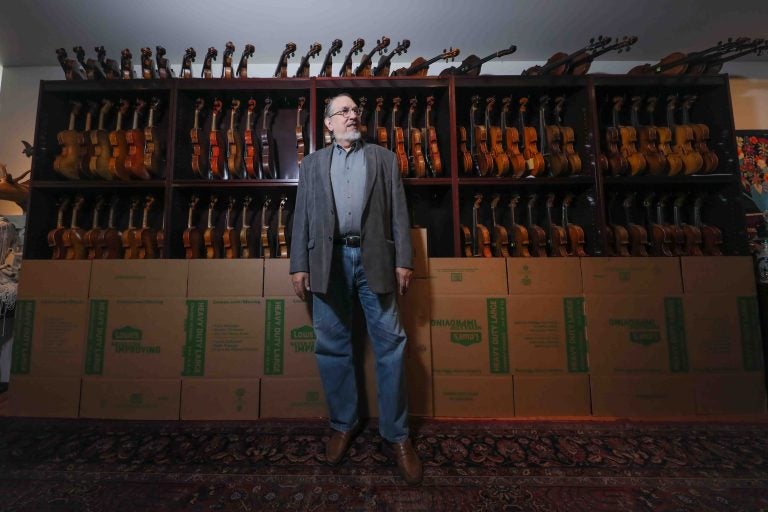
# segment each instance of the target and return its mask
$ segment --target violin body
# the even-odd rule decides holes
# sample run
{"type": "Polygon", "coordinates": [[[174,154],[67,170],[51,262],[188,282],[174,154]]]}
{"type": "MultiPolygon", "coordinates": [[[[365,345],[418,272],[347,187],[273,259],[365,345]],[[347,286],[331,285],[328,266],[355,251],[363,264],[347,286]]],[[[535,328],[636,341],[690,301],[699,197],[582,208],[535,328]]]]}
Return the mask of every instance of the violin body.
{"type": "Polygon", "coordinates": [[[606,140],[607,144],[606,149],[606,156],[608,163],[608,167],[611,173],[615,176],[623,176],[629,174],[630,170],[630,166],[629,162],[623,153],[619,150],[618,143],[620,136],[619,128],[614,127],[606,127],[606,140]]]}
{"type": "Polygon", "coordinates": [[[400,126],[394,126],[392,130],[394,134],[394,151],[396,155],[400,171],[401,177],[408,177],[409,171],[408,158],[405,149],[405,140],[403,130],[400,126]]]}
{"type": "Polygon", "coordinates": [[[503,257],[509,257],[510,255],[509,249],[510,241],[508,232],[504,226],[498,224],[493,227],[494,231],[493,240],[493,252],[494,256],[503,257]]]}
{"type": "Polygon", "coordinates": [[[185,248],[185,259],[198,259],[202,257],[202,253],[203,239],[200,230],[195,226],[189,226],[183,233],[183,244],[185,248]]]}
{"type": "Polygon", "coordinates": [[[514,177],[521,177],[525,175],[526,171],[526,162],[519,148],[520,142],[519,131],[514,127],[506,127],[504,130],[504,144],[510,164],[511,171],[514,177]]]}
{"type": "Polygon", "coordinates": [[[80,179],[80,167],[82,158],[85,153],[83,145],[83,136],[79,131],[73,130],[62,130],[57,135],[57,140],[61,148],[61,153],[55,157],[53,166],[55,171],[64,177],[71,180],[76,180],[80,179]]]}
{"type": "Polygon", "coordinates": [[[429,162],[433,175],[438,176],[443,175],[443,169],[435,128],[431,127],[426,129],[427,139],[427,143],[429,158],[429,162]]]}
{"type": "Polygon", "coordinates": [[[694,123],[690,125],[692,129],[694,137],[694,142],[693,147],[702,157],[703,162],[701,172],[707,174],[714,172],[717,168],[719,164],[719,160],[715,152],[709,149],[707,142],[710,137],[710,131],[707,125],[699,123],[694,123]]]}
{"type": "Polygon", "coordinates": [[[227,227],[223,233],[223,237],[224,257],[228,259],[235,259],[240,257],[240,236],[233,227],[227,227]]]}
{"type": "Polygon", "coordinates": [[[658,145],[659,135],[656,126],[642,126],[637,129],[638,143],[638,150],[644,157],[646,161],[648,173],[656,176],[665,174],[668,165],[667,160],[664,154],[660,149],[658,145]]]}
{"type": "Polygon", "coordinates": [[[458,138],[459,142],[458,146],[460,159],[463,173],[466,174],[471,174],[474,167],[472,156],[467,146],[467,132],[465,127],[459,125],[458,130],[458,138]]]}
{"type": "Polygon", "coordinates": [[[491,247],[491,236],[489,230],[482,224],[475,224],[475,230],[477,242],[477,248],[478,252],[477,256],[486,257],[488,258],[494,256],[491,247]]]}
{"type": "Polygon", "coordinates": [[[559,126],[562,141],[563,152],[567,160],[571,175],[572,174],[580,174],[582,170],[582,161],[574,146],[575,138],[575,134],[573,128],[566,126],[559,126]]]}
{"type": "Polygon", "coordinates": [[[485,126],[479,125],[475,125],[474,128],[475,151],[474,155],[477,169],[480,176],[487,176],[493,172],[494,166],[494,160],[487,147],[487,131],[485,126]]]}
{"type": "Polygon", "coordinates": [[[529,250],[532,257],[547,257],[547,237],[543,228],[537,225],[531,224],[527,226],[529,241],[529,250]]]}
{"type": "Polygon", "coordinates": [[[526,163],[529,174],[533,176],[537,176],[543,173],[545,169],[545,161],[538,149],[537,143],[538,137],[535,128],[527,126],[524,129],[523,136],[524,148],[522,153],[526,163]]]}
{"type": "Polygon", "coordinates": [[[674,129],[675,143],[672,150],[679,155],[682,160],[684,173],[687,175],[695,174],[702,169],[704,163],[701,154],[693,150],[692,143],[694,137],[693,130],[690,125],[675,125],[674,129]]]}
{"type": "Polygon", "coordinates": [[[137,128],[125,131],[125,139],[128,145],[128,152],[124,164],[126,170],[133,176],[138,179],[147,180],[151,179],[151,175],[149,174],[144,166],[144,150],[145,138],[143,130],[137,128]]]}
{"type": "Polygon", "coordinates": [[[552,125],[546,125],[545,130],[545,135],[547,138],[549,149],[549,154],[547,158],[550,173],[554,176],[560,176],[568,174],[569,170],[569,165],[568,160],[565,156],[562,149],[562,136],[560,127],[552,125]]]}
{"type": "Polygon", "coordinates": [[[658,142],[658,147],[660,151],[666,158],[666,171],[668,175],[673,176],[679,175],[682,171],[684,167],[683,157],[678,153],[672,150],[670,144],[672,140],[672,135],[671,130],[667,127],[657,126],[658,142]]]}
{"type": "Polygon", "coordinates": [[[722,231],[715,226],[703,224],[700,228],[702,239],[703,252],[707,255],[712,256],[722,256],[723,254],[722,250],[723,240],[722,231]]]}
{"type": "Polygon", "coordinates": [[[462,248],[462,253],[464,257],[474,257],[473,246],[473,240],[472,236],[471,231],[468,227],[462,224],[460,227],[460,244],[462,248]]]}
{"type": "Polygon", "coordinates": [[[93,148],[93,153],[89,161],[89,171],[94,175],[107,180],[111,180],[115,177],[109,170],[109,165],[112,147],[110,143],[108,131],[101,129],[91,130],[89,134],[90,142],[93,148]]]}
{"type": "Polygon", "coordinates": [[[426,167],[426,162],[422,148],[422,133],[420,129],[416,128],[410,128],[410,144],[412,165],[415,177],[422,178],[427,176],[426,167]]]}
{"type": "Polygon", "coordinates": [[[208,141],[209,147],[209,162],[212,175],[217,178],[224,179],[226,175],[226,141],[216,124],[216,118],[214,117],[208,141]]]}
{"type": "Polygon", "coordinates": [[[645,157],[637,149],[637,134],[635,128],[630,126],[621,126],[619,129],[621,140],[621,152],[629,165],[631,176],[641,175],[645,172],[647,165],[645,157]]]}
{"type": "Polygon", "coordinates": [[[641,225],[630,223],[627,227],[627,231],[629,236],[630,254],[632,256],[645,257],[649,255],[647,248],[650,244],[648,238],[647,230],[641,225]]]}
{"type": "Polygon", "coordinates": [[[609,248],[612,256],[626,257],[630,256],[629,245],[630,247],[629,238],[628,230],[624,226],[616,224],[612,224],[608,226],[609,240],[609,248]]]}
{"type": "Polygon", "coordinates": [[[510,171],[510,161],[508,156],[502,145],[502,135],[500,127],[491,125],[488,131],[488,134],[490,138],[490,152],[494,161],[495,174],[498,176],[506,176],[510,171]]]}
{"type": "Polygon", "coordinates": [[[114,131],[110,132],[109,137],[111,148],[111,154],[109,164],[109,171],[114,177],[120,180],[131,180],[131,174],[125,166],[126,159],[128,155],[128,143],[126,139],[125,131],[119,129],[114,131]]]}

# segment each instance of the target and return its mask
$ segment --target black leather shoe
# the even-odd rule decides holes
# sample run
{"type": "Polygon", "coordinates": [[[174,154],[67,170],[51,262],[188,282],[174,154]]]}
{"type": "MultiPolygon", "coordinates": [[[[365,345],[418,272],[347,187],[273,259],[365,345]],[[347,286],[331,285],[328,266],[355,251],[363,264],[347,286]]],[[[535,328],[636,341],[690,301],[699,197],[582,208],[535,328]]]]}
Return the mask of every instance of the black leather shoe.
{"type": "Polygon", "coordinates": [[[347,451],[352,442],[359,432],[359,429],[352,429],[351,431],[345,432],[334,430],[326,444],[326,448],[325,453],[327,462],[334,465],[339,463],[347,451]]]}
{"type": "Polygon", "coordinates": [[[391,443],[394,453],[398,468],[404,480],[410,485],[417,485],[421,483],[423,476],[423,468],[422,463],[416,451],[412,445],[410,439],[407,439],[401,443],[391,443]]]}

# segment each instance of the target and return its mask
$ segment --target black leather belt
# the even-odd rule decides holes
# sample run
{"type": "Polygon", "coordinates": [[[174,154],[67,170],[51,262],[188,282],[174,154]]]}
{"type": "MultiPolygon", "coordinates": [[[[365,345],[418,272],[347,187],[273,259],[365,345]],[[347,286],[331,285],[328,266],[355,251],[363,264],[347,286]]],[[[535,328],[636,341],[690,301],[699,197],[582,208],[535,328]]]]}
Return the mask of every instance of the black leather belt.
{"type": "Polygon", "coordinates": [[[348,235],[341,237],[335,237],[333,241],[334,245],[343,245],[349,247],[360,247],[361,237],[358,235],[348,235]]]}

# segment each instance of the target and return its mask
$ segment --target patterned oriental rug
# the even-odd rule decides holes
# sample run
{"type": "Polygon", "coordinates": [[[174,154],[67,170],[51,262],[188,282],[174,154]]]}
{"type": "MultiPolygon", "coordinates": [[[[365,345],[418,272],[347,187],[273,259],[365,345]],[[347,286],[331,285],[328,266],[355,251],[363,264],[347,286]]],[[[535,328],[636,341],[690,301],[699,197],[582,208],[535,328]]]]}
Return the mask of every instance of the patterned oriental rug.
{"type": "Polygon", "coordinates": [[[382,440],[371,423],[338,467],[325,465],[323,452],[328,433],[324,420],[236,422],[134,422],[0,418],[0,510],[7,512],[78,511],[285,511],[489,511],[634,511],[768,511],[768,423],[512,421],[459,421],[421,420],[413,426],[413,440],[425,464],[425,478],[421,487],[409,487],[399,478],[394,461],[382,449],[382,440]]]}

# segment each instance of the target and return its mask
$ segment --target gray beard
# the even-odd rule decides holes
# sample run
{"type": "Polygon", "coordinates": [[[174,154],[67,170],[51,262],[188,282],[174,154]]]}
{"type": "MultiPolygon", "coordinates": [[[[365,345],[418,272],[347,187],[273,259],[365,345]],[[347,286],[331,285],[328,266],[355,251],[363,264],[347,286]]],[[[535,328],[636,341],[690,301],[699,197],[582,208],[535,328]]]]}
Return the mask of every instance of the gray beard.
{"type": "Polygon", "coordinates": [[[343,141],[352,143],[357,141],[361,139],[361,134],[359,130],[355,130],[354,132],[348,132],[342,135],[338,135],[334,134],[334,138],[338,143],[343,141]]]}

